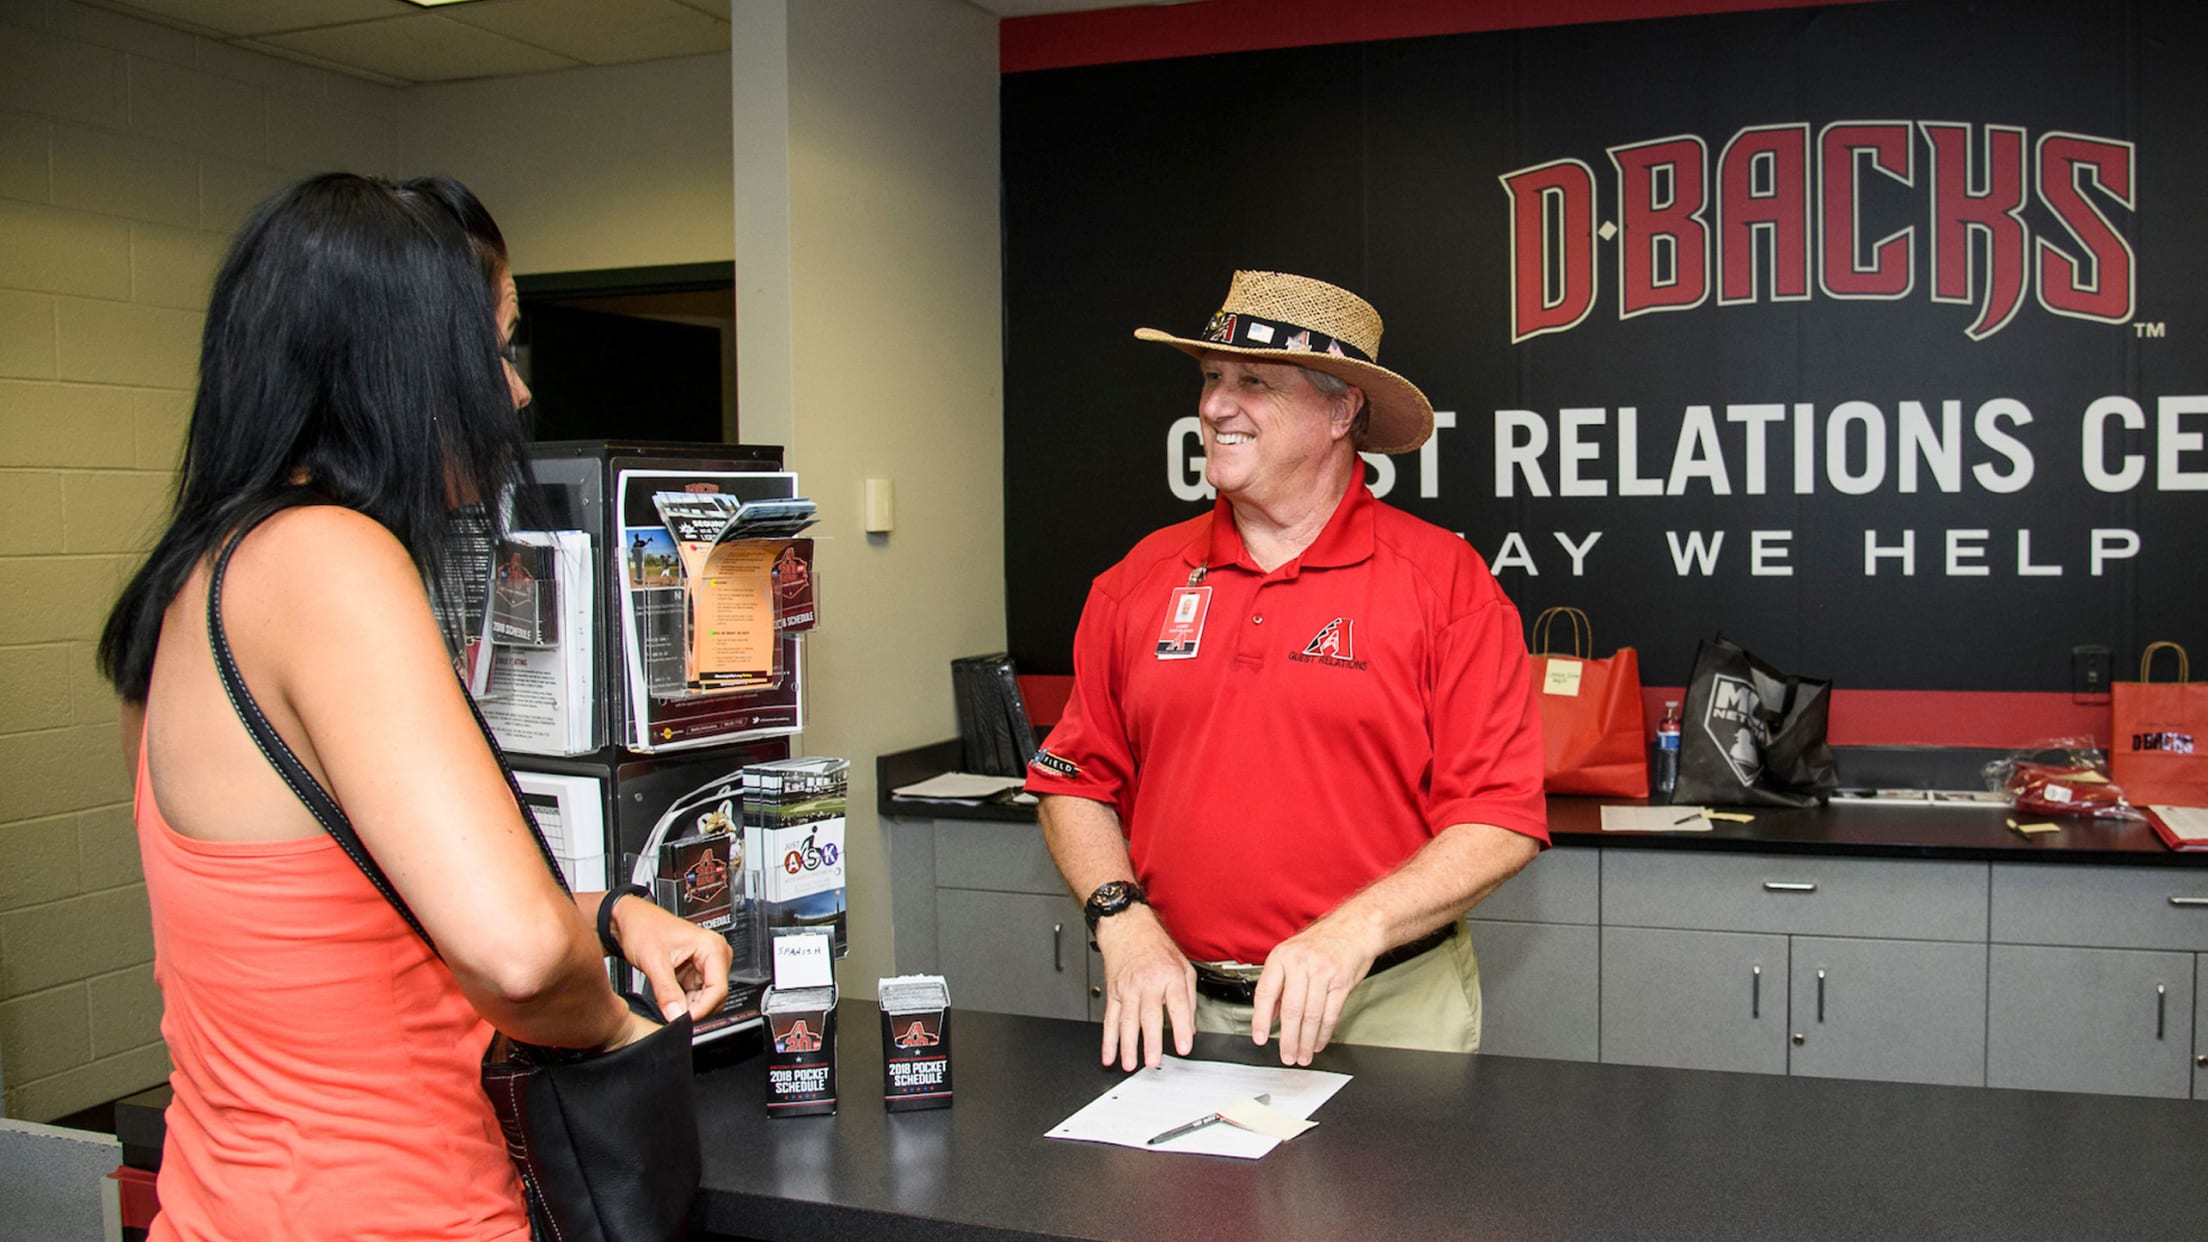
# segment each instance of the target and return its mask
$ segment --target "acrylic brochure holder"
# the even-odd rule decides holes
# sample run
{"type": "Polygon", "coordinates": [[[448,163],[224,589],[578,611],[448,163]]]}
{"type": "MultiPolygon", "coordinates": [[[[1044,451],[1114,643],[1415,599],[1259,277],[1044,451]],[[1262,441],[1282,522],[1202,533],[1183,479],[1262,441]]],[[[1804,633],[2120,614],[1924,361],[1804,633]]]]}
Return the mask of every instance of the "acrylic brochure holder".
{"type": "Polygon", "coordinates": [[[583,530],[516,531],[496,550],[488,593],[489,670],[479,703],[502,748],[513,754],[576,756],[597,749],[599,732],[594,713],[595,613],[589,540],[583,530]]]}
{"type": "Polygon", "coordinates": [[[798,732],[803,726],[802,635],[817,622],[811,540],[794,537],[810,520],[810,503],[797,498],[795,475],[784,472],[736,473],[635,469],[616,474],[618,612],[621,638],[621,742],[637,751],[675,750],[798,732]],[[753,512],[766,512],[771,518],[745,525],[753,512]]]}
{"type": "MultiPolygon", "coordinates": [[[[696,1040],[702,1043],[721,1038],[758,1018],[761,995],[771,974],[771,936],[776,929],[815,928],[831,933],[838,954],[847,950],[844,851],[849,763],[842,759],[798,758],[757,763],[717,775],[674,797],[635,851],[622,859],[628,881],[644,887],[662,907],[702,927],[721,933],[733,949],[728,998],[721,1011],[696,1024],[696,1040]]],[[[632,969],[629,982],[640,989],[648,985],[632,969]]]]}

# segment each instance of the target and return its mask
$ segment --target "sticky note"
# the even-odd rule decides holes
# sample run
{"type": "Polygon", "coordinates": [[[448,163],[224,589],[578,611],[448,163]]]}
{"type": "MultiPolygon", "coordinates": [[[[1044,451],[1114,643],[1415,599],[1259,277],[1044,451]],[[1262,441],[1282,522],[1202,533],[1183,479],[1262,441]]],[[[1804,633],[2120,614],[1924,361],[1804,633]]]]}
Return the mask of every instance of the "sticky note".
{"type": "Polygon", "coordinates": [[[1241,1128],[1280,1140],[1293,1139],[1318,1123],[1275,1110],[1252,1099],[1247,1099],[1218,1110],[1221,1118],[1241,1128]]]}

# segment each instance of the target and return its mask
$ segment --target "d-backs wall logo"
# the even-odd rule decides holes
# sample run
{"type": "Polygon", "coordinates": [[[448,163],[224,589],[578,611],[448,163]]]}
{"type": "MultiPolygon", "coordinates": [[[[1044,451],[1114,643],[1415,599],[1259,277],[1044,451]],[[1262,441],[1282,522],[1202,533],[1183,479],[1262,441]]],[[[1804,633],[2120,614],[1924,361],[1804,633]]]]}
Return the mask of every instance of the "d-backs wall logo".
{"type": "Polygon", "coordinates": [[[1919,292],[1917,229],[1930,235],[1929,300],[1976,307],[1964,335],[1980,341],[2005,328],[2030,296],[2051,314],[2114,324],[2130,321],[2134,310],[2135,258],[2111,209],[2134,211],[2135,151],[2130,142],[2065,132],[2030,133],[2010,125],[1891,120],[1828,122],[1813,138],[1807,122],[1743,127],[1724,141],[1713,166],[1705,138],[1682,134],[1607,148],[1615,176],[1613,218],[1600,221],[1596,171],[1580,159],[1560,158],[1501,175],[1510,203],[1512,342],[1571,330],[1594,312],[1605,262],[1597,243],[1611,244],[1618,319],[1701,307],[1715,294],[1718,305],[1834,299],[1899,301],[1919,292]],[[1921,221],[1873,238],[1865,221],[1897,203],[1921,221]],[[2024,214],[2034,201],[2053,217],[2061,236],[2034,236],[2024,214]]]}

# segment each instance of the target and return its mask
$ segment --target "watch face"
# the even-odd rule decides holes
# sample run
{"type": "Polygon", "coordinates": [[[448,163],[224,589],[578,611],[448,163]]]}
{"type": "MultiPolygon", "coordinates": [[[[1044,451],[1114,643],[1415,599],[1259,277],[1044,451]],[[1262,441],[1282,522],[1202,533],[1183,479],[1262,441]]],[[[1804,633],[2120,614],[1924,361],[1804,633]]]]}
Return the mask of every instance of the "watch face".
{"type": "Polygon", "coordinates": [[[1125,881],[1112,881],[1099,886],[1085,903],[1084,912],[1092,933],[1099,919],[1121,912],[1131,905],[1144,900],[1143,892],[1139,885],[1125,881]]]}

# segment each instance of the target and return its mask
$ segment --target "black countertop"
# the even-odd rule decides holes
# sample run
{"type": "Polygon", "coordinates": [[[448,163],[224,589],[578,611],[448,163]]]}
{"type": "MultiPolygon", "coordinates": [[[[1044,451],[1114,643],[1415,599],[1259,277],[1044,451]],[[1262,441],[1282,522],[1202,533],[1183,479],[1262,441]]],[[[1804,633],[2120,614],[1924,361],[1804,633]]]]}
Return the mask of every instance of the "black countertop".
{"type": "MultiPolygon", "coordinates": [[[[1743,852],[1992,861],[2156,865],[2208,868],[2208,851],[2171,851],[2147,825],[2062,819],[2060,831],[2026,837],[2006,827],[2013,813],[1999,807],[1871,805],[1841,801],[1810,809],[1758,807],[1727,808],[1753,814],[1750,824],[1714,823],[1708,831],[1669,833],[1605,833],[1599,823],[1603,803],[1638,804],[1643,800],[1553,796],[1548,799],[1550,836],[1556,847],[1743,852]]],[[[890,790],[954,768],[960,757],[956,740],[881,757],[878,763],[879,813],[886,817],[984,820],[1033,825],[1037,819],[1033,806],[996,805],[968,806],[894,798],[890,790]]]]}
{"type": "MultiPolygon", "coordinates": [[[[839,1018],[838,1117],[767,1118],[763,1056],[719,1064],[696,1079],[706,1163],[692,1221],[708,1234],[763,1239],[1134,1238],[1309,1239],[1424,1237],[1536,1239],[2199,1238],[2208,1180],[2208,1102],[1834,1080],[1332,1046],[1312,1066],[1355,1076],[1315,1117],[1320,1125],[1259,1161],[1150,1153],[1041,1137],[1120,1077],[1098,1065],[1096,1025],[963,1010],[953,1012],[953,1108],[892,1115],[882,1111],[879,1010],[866,1001],[845,1001],[839,1018]]],[[[118,1106],[126,1143],[157,1154],[165,1087],[118,1106]]],[[[1198,1035],[1198,1058],[1264,1064],[1269,1053],[1236,1036],[1198,1035]]]]}
{"type": "MultiPolygon", "coordinates": [[[[1259,1161],[1160,1154],[1041,1137],[1119,1077],[1098,1067],[1096,1025],[963,1010],[954,1013],[954,1107],[890,1115],[882,1110],[878,1010],[846,1001],[840,1020],[839,1117],[768,1119],[759,1058],[699,1077],[706,1171],[695,1222],[711,1232],[767,1239],[1013,1237],[1291,1239],[1434,1237],[1537,1239],[2146,1238],[2203,1236],[2202,1195],[2208,1184],[2208,1103],[1799,1078],[1333,1046],[1312,1067],[1356,1076],[1314,1116],[1320,1125],[1259,1161]]],[[[1197,1036],[1197,1057],[1259,1064],[1268,1052],[1234,1036],[1197,1036]]]]}

